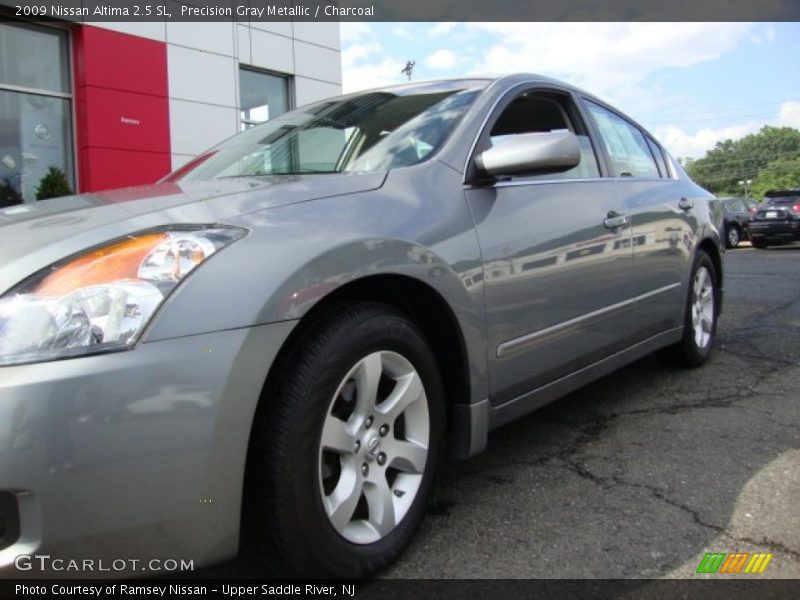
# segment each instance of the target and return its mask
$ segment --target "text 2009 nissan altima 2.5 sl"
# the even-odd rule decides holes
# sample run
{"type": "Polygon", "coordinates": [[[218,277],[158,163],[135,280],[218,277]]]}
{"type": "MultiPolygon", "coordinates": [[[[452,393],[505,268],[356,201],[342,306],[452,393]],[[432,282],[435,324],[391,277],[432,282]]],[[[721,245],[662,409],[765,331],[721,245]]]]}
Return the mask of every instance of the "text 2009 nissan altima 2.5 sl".
{"type": "Polygon", "coordinates": [[[14,570],[15,556],[42,553],[69,558],[173,557],[208,564],[236,555],[240,545],[301,575],[366,576],[390,564],[405,548],[423,519],[436,465],[446,454],[464,459],[484,449],[489,431],[654,350],[688,366],[702,365],[711,352],[722,301],[722,215],[716,200],[693,182],[650,134],[602,101],[563,83],[533,75],[410,84],[348,95],[303,107],[231,138],[153,186],[46,201],[0,213],[0,564],[14,570]]]}

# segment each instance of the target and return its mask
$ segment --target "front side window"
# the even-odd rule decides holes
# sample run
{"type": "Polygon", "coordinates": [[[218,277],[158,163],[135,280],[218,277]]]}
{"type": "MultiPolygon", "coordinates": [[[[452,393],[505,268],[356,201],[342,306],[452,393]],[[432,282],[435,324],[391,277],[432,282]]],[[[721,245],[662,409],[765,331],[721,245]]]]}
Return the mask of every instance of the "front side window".
{"type": "Polygon", "coordinates": [[[171,180],[204,180],[229,177],[257,177],[288,174],[380,171],[416,164],[425,160],[438,150],[471,104],[485,82],[473,82],[465,87],[463,81],[436,85],[424,84],[352,95],[307,106],[247,130],[204,154],[172,176],[171,180]]]}
{"type": "Polygon", "coordinates": [[[520,134],[543,133],[570,131],[576,134],[581,150],[581,162],[575,167],[566,171],[542,175],[531,175],[530,179],[558,179],[595,178],[600,176],[599,169],[589,136],[579,126],[575,118],[570,118],[571,102],[567,96],[546,92],[526,92],[515,98],[502,112],[489,133],[490,145],[494,147],[520,134]]]}
{"type": "Polygon", "coordinates": [[[72,151],[71,104],[69,73],[68,39],[65,31],[23,24],[0,23],[0,207],[65,195],[75,190],[72,151]]]}
{"type": "Polygon", "coordinates": [[[660,178],[659,171],[645,137],[639,129],[615,113],[590,101],[586,101],[587,108],[595,122],[602,142],[610,159],[611,176],[616,177],[660,178]]]}
{"type": "Polygon", "coordinates": [[[240,68],[240,130],[244,130],[286,113],[289,109],[289,81],[287,77],[246,68],[240,68]]]}

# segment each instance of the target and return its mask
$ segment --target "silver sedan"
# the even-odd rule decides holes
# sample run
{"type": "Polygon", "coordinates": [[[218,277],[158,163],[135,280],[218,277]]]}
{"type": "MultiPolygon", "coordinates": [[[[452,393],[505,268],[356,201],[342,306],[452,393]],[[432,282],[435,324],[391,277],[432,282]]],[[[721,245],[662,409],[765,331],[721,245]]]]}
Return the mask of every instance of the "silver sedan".
{"type": "Polygon", "coordinates": [[[197,566],[233,557],[243,542],[255,555],[302,575],[367,576],[398,558],[422,522],[436,467],[446,454],[463,459],[482,451],[491,430],[651,352],[692,367],[704,364],[712,350],[722,298],[723,246],[719,203],[691,181],[653,136],[620,112],[585,92],[544,77],[517,75],[494,80],[468,79],[412,84],[342,96],[299,109],[232,137],[153,186],[49,200],[0,210],[0,452],[0,566],[20,575],[36,554],[155,569],[152,560],[183,559],[197,566]]]}

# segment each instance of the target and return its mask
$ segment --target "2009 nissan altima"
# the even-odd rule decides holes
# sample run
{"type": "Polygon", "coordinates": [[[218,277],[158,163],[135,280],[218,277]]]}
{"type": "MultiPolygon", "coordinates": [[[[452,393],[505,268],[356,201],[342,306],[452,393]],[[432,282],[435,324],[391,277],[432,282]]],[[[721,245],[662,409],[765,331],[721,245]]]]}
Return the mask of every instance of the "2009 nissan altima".
{"type": "Polygon", "coordinates": [[[601,100],[561,82],[532,75],[410,84],[343,96],[298,109],[231,138],[153,186],[51,200],[0,211],[0,565],[13,569],[15,556],[47,552],[62,557],[173,557],[208,564],[235,555],[243,539],[258,556],[275,557],[298,575],[366,576],[388,565],[403,551],[423,519],[436,465],[447,453],[464,459],[484,449],[489,431],[654,350],[689,367],[702,365],[712,351],[723,291],[721,216],[716,200],[693,182],[649,133],[601,100]]]}

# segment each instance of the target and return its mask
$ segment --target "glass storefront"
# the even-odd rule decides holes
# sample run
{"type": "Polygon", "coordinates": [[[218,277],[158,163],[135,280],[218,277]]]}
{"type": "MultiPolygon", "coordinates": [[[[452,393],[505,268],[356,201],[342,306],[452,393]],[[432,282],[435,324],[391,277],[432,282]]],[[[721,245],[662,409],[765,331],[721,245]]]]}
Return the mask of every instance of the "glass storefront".
{"type": "Polygon", "coordinates": [[[72,136],[72,98],[70,92],[68,35],[66,31],[25,24],[0,23],[0,207],[35,201],[48,196],[48,189],[58,188],[62,196],[65,184],[71,190],[75,190],[72,136]]]}

